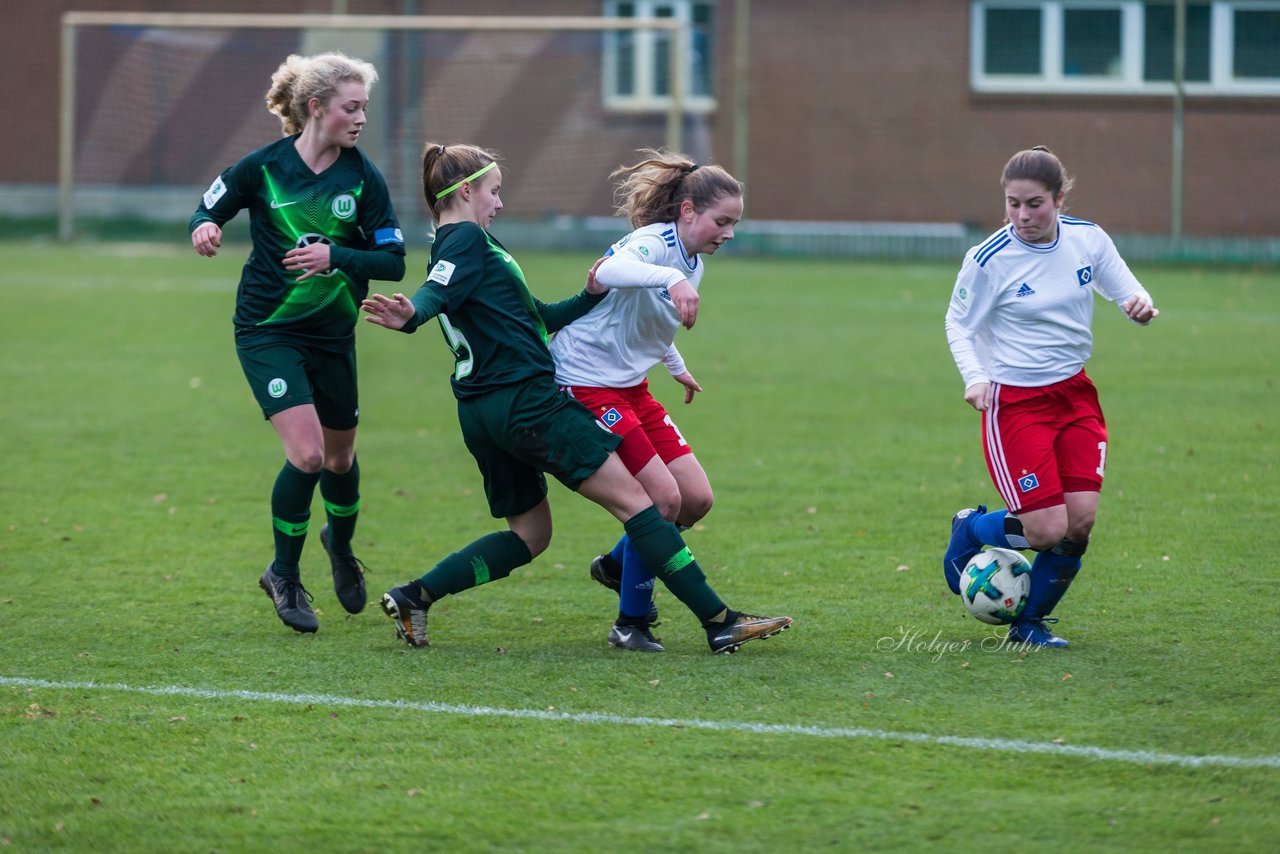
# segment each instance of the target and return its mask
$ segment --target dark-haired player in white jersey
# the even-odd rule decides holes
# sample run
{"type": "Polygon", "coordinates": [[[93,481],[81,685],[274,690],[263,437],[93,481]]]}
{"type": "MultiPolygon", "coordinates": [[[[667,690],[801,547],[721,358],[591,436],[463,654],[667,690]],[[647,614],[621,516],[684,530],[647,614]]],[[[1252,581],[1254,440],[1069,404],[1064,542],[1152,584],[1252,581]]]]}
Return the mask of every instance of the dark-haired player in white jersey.
{"type": "Polygon", "coordinates": [[[984,545],[1036,550],[1029,597],[1018,620],[1009,628],[1009,641],[1062,648],[1069,645],[1045,624],[1079,571],[1096,515],[1107,458],[1107,430],[1096,391],[1083,369],[1091,352],[1094,291],[1114,302],[1132,321],[1144,325],[1159,315],[1148,293],[1132,274],[1108,235],[1096,224],[1060,213],[1072,181],[1053,152],[1039,146],[1013,155],[1001,174],[1008,224],[967,253],[954,288],[945,323],[949,345],[965,386],[965,401],[982,413],[983,445],[990,475],[1008,510],[988,512],[983,505],[956,513],[943,563],[944,577],[956,594],[962,570],[984,545]]]}
{"type": "Polygon", "coordinates": [[[362,563],[352,554],[351,541],[360,504],[359,473],[355,450],[358,404],[354,326],[370,279],[400,281],[405,271],[403,239],[383,176],[355,145],[365,123],[370,88],[378,76],[372,65],[335,52],[310,57],[290,56],[275,73],[266,97],[268,109],[280,117],[286,137],[251,153],[222,173],[210,186],[189,223],[193,247],[203,256],[214,256],[221,243],[221,226],[247,207],[253,248],[242,270],[234,319],[237,354],[257,401],[283,444],[286,460],[275,481],[270,501],[275,555],[259,582],[284,623],[299,632],[316,632],[318,623],[301,580],[299,562],[309,525],[311,504],[317,483],[328,515],[319,537],[329,556],[336,596],[346,611],[357,614],[367,603],[362,563]]]}

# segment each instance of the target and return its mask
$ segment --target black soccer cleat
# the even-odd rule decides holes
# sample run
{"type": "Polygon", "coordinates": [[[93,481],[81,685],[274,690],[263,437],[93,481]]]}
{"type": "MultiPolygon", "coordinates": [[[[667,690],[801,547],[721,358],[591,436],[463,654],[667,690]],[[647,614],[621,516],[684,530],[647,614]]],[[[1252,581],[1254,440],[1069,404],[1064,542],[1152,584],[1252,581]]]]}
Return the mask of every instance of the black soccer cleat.
{"type": "Polygon", "coordinates": [[[737,651],[741,645],[751,640],[767,638],[789,628],[792,622],[791,618],[786,616],[771,618],[737,612],[731,610],[728,614],[728,619],[722,623],[710,625],[706,629],[709,645],[713,653],[731,654],[737,651]]]}
{"type": "Polygon", "coordinates": [[[424,647],[429,645],[427,630],[427,614],[429,603],[425,604],[406,590],[409,584],[393,588],[382,596],[381,605],[384,612],[396,622],[397,635],[409,645],[415,647],[424,647]]]}
{"type": "Polygon", "coordinates": [[[299,576],[283,577],[275,574],[273,562],[266,569],[259,581],[259,585],[272,600],[277,613],[284,624],[301,633],[315,633],[318,629],[318,621],[310,605],[311,595],[304,589],[299,576]]]}
{"type": "Polygon", "coordinates": [[[367,601],[367,594],[364,573],[366,569],[362,561],[352,554],[339,555],[332,549],[329,534],[329,527],[326,523],[320,531],[320,540],[330,560],[331,564],[335,593],[339,601],[348,613],[357,614],[365,608],[367,601]]]}
{"type": "Polygon", "coordinates": [[[624,625],[617,623],[612,627],[608,636],[608,644],[612,647],[634,651],[657,652],[666,651],[659,639],[654,637],[647,622],[636,625],[624,625]]]}

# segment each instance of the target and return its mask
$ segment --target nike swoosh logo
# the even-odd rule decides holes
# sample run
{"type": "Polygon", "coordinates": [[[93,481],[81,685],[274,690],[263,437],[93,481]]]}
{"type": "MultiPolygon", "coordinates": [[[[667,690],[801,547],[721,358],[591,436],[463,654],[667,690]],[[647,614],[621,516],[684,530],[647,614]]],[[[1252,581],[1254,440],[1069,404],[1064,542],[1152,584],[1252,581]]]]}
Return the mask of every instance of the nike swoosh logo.
{"type": "Polygon", "coordinates": [[[283,203],[279,203],[274,200],[272,200],[269,206],[273,209],[277,209],[292,205],[297,203],[297,200],[283,203]]]}

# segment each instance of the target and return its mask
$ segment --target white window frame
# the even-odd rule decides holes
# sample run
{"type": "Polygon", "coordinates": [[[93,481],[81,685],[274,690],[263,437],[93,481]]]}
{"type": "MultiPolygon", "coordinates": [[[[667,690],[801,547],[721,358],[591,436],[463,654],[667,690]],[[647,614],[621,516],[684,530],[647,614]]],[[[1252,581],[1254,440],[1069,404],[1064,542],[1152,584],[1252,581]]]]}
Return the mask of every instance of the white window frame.
{"type": "MultiPolygon", "coordinates": [[[[654,89],[659,37],[671,38],[669,31],[661,32],[649,29],[628,30],[632,34],[634,62],[633,75],[637,90],[632,93],[619,93],[613,88],[617,75],[619,59],[613,34],[606,34],[603,61],[603,102],[607,109],[623,112],[644,112],[665,111],[671,107],[672,99],[669,94],[657,94],[654,89]]],[[[624,1],[635,7],[635,18],[656,18],[658,8],[671,8],[673,18],[692,27],[694,6],[704,6],[712,9],[714,26],[714,0],[603,0],[603,15],[612,18],[618,17],[618,7],[624,1]]],[[[694,56],[686,57],[684,78],[685,90],[682,105],[687,112],[706,113],[716,110],[716,100],[713,95],[693,93],[694,56]]],[[[698,48],[689,43],[686,48],[691,54],[698,48]]],[[[715,85],[713,79],[708,81],[708,86],[715,85]]]]}
{"type": "MultiPolygon", "coordinates": [[[[1170,81],[1144,81],[1144,4],[1139,0],[971,0],[970,86],[974,92],[1020,94],[1173,95],[1175,85],[1170,81]],[[1064,48],[1064,12],[1069,9],[1119,9],[1121,18],[1120,73],[1116,76],[1066,76],[1062,71],[1064,48]],[[986,13],[988,9],[1040,10],[1041,16],[1040,74],[996,75],[986,73],[986,13]]],[[[1209,81],[1184,81],[1184,90],[1188,95],[1280,97],[1280,78],[1238,78],[1233,76],[1235,11],[1280,11],[1280,0],[1214,0],[1210,5],[1209,81]]]]}

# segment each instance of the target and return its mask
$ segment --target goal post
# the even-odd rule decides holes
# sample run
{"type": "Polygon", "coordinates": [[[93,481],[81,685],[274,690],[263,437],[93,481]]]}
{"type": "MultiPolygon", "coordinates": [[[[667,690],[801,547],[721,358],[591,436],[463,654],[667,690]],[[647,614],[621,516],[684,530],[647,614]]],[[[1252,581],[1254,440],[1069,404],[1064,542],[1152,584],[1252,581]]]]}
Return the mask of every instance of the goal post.
{"type": "Polygon", "coordinates": [[[574,16],[459,16],[70,12],[62,14],[58,203],[59,237],[72,239],[79,215],[134,216],[144,207],[152,219],[173,219],[182,205],[193,210],[199,191],[236,159],[279,137],[279,121],[266,111],[263,99],[272,73],[287,54],[339,50],[375,63],[381,77],[373,91],[372,118],[361,144],[386,175],[403,222],[430,218],[420,200],[420,152],[424,141],[469,142],[496,149],[513,168],[504,195],[517,216],[593,218],[611,212],[607,172],[644,146],[684,150],[691,118],[695,131],[706,126],[686,100],[691,43],[688,23],[675,18],[625,18],[574,16]],[[616,38],[636,38],[643,32],[666,38],[667,97],[635,109],[617,109],[604,95],[616,38]]]}

